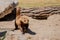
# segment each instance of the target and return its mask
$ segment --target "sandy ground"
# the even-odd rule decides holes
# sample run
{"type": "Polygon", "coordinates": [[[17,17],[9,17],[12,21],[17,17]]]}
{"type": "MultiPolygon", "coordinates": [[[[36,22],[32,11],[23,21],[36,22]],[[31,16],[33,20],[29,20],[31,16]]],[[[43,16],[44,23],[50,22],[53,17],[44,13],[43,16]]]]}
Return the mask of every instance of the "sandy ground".
{"type": "MultiPolygon", "coordinates": [[[[56,14],[58,15],[54,14],[56,15],[53,15],[49,17],[47,17],[49,18],[45,20],[41,20],[33,19],[29,17],[30,22],[29,27],[29,32],[24,35],[25,38],[27,38],[27,40],[60,40],[60,17],[59,19],[60,15],[56,14]]],[[[15,25],[14,27],[14,20],[10,21],[0,21],[0,29],[4,29],[2,28],[10,30],[9,29],[12,30],[10,29],[14,29],[15,25]]],[[[20,32],[16,30],[15,32],[18,33],[20,32]]]]}

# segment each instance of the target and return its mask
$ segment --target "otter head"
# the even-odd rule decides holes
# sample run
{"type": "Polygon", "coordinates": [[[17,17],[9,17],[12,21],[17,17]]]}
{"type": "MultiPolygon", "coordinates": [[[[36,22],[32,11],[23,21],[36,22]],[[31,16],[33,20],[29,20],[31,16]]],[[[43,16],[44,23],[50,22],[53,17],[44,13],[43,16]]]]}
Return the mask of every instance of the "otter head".
{"type": "Polygon", "coordinates": [[[25,16],[23,18],[22,16],[21,22],[25,23],[23,24],[28,24],[29,23],[29,19],[25,16]]]}

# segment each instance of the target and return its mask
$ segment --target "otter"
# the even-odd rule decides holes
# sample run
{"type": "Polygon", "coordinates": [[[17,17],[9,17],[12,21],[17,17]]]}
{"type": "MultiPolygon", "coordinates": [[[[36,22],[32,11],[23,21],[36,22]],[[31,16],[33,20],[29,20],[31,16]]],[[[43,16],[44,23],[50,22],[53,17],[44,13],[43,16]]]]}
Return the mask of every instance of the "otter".
{"type": "Polygon", "coordinates": [[[27,16],[23,15],[22,17],[21,15],[21,11],[20,13],[21,9],[22,8],[18,7],[16,9],[16,15],[15,26],[15,30],[18,29],[22,30],[20,31],[24,33],[23,34],[26,32],[27,32],[29,24],[29,20],[27,16]]]}

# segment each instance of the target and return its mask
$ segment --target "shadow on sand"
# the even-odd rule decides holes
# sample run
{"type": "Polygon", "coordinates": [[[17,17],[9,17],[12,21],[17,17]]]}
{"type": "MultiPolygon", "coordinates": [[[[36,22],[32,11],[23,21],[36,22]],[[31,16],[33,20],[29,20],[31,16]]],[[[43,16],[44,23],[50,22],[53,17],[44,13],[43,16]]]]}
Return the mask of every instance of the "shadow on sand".
{"type": "Polygon", "coordinates": [[[2,21],[11,21],[15,19],[16,17],[16,7],[11,13],[0,19],[0,23],[2,21]]]}
{"type": "Polygon", "coordinates": [[[41,20],[47,20],[48,17],[43,17],[45,18],[40,17],[42,18],[34,18],[32,19],[41,20]]]}
{"type": "Polygon", "coordinates": [[[27,33],[31,34],[32,35],[36,35],[36,33],[34,32],[29,29],[28,29],[27,33]]]}

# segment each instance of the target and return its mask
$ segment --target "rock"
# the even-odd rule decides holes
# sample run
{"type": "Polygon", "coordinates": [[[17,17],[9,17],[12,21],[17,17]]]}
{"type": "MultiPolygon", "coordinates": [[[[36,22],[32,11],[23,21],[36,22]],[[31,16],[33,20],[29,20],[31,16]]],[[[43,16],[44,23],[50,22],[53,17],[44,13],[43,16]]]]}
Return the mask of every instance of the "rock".
{"type": "Polygon", "coordinates": [[[34,8],[30,8],[26,9],[26,7],[23,11],[22,9],[22,13],[24,13],[24,15],[27,15],[33,18],[38,18],[39,19],[40,18],[45,19],[43,18],[48,18],[50,16],[54,14],[60,14],[60,6],[46,6],[46,7],[34,8]],[[30,11],[30,9],[31,9],[31,10],[30,11]]]}
{"type": "Polygon", "coordinates": [[[24,36],[20,31],[21,30],[17,30],[15,31],[7,31],[7,32],[6,36],[4,40],[27,40],[24,36]]]}
{"type": "Polygon", "coordinates": [[[3,1],[0,0],[0,18],[1,18],[10,13],[11,13],[12,10],[17,6],[18,2],[17,0],[1,0],[3,1]]]}
{"type": "Polygon", "coordinates": [[[31,11],[31,13],[36,14],[40,13],[40,10],[33,10],[35,11],[31,11]]]}
{"type": "Polygon", "coordinates": [[[21,13],[29,13],[35,9],[29,8],[22,8],[21,13]]]}
{"type": "Polygon", "coordinates": [[[29,10],[24,10],[20,12],[24,13],[29,13],[31,11],[29,10]]]}

